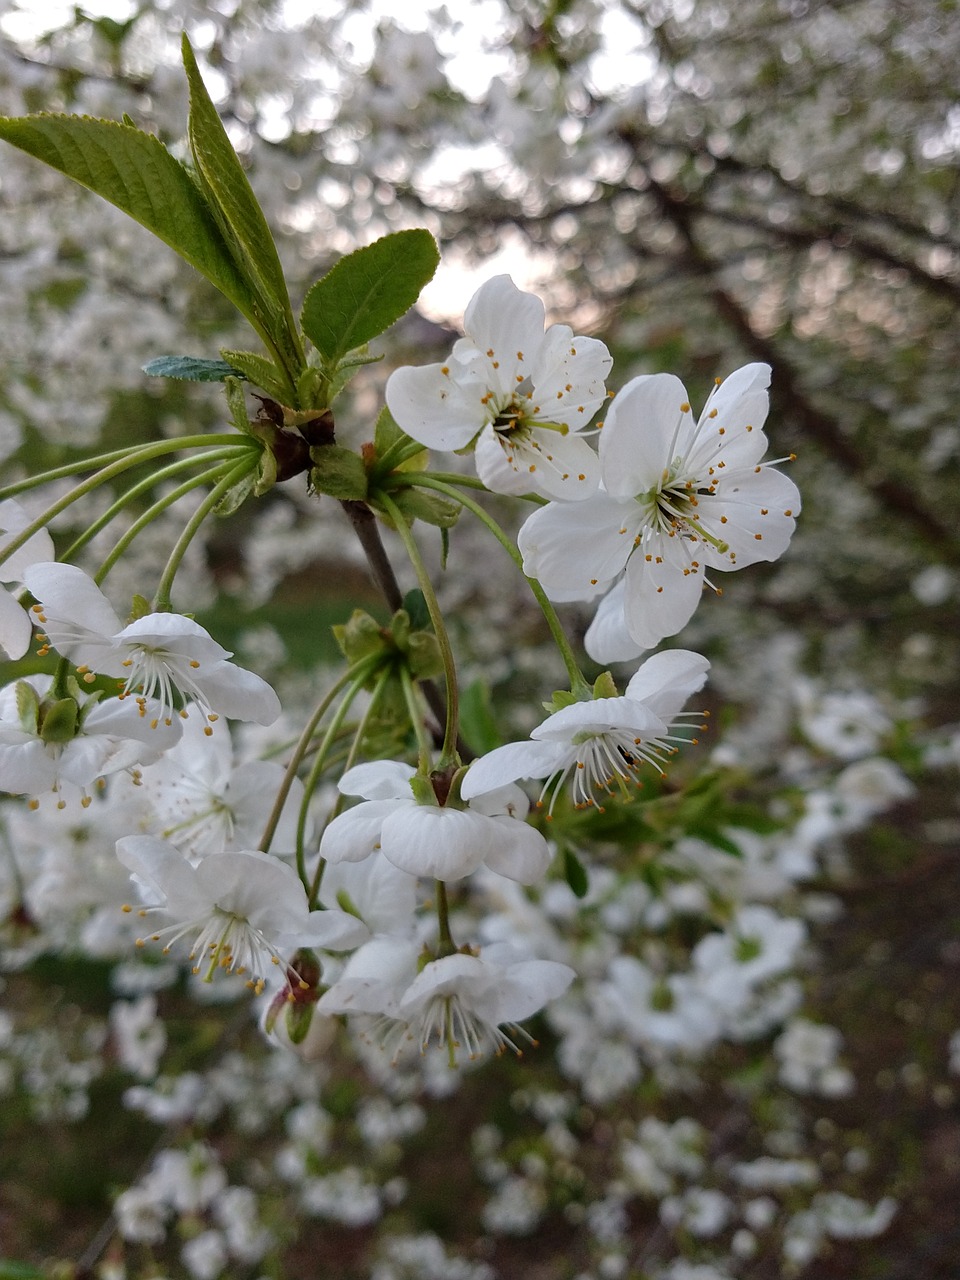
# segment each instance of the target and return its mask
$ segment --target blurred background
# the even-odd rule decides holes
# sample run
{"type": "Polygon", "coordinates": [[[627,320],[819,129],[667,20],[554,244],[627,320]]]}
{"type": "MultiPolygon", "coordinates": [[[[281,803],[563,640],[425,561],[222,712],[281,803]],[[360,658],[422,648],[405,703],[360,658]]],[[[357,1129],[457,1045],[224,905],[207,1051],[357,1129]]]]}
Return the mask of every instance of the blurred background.
{"type": "MultiPolygon", "coordinates": [[[[345,1277],[538,1278],[858,1276],[894,1280],[960,1275],[960,1120],[957,1113],[960,941],[958,650],[960,406],[960,16],[955,0],[479,0],[441,5],[360,3],[0,0],[0,113],[59,111],[133,120],[183,156],[187,98],[178,50],[184,29],[280,245],[295,304],[338,255],[394,229],[424,225],[439,238],[443,265],[419,307],[378,344],[386,359],[359,378],[338,413],[338,441],[369,440],[389,368],[445,356],[475,286],[502,271],[544,297],[550,318],[602,338],[614,354],[613,390],[638,373],[677,372],[698,408],[717,377],[753,360],[773,366],[770,445],[802,490],[805,508],[787,557],[726,582],[723,601],[705,601],[681,641],[713,659],[720,765],[779,816],[806,813],[826,774],[881,756],[898,778],[877,787],[875,820],[829,826],[805,875],[817,956],[803,972],[807,1017],[840,1029],[855,1088],[772,1102],[756,1085],[771,1060],[770,1040],[725,1046],[675,1087],[713,1136],[710,1160],[728,1169],[759,1129],[804,1134],[781,1158],[809,1159],[874,1205],[897,1201],[887,1223],[821,1232],[812,1255],[734,1246],[732,1226],[702,1233],[656,1199],[618,1195],[605,1159],[628,1124],[671,1112],[639,1086],[573,1103],[579,1144],[565,1193],[537,1173],[544,1122],[524,1064],[496,1063],[430,1112],[385,1174],[410,1183],[404,1230],[444,1242],[407,1262],[376,1235],[392,1211],[387,1191],[369,1220],[317,1213],[290,1235],[285,1274],[345,1277]],[[539,1212],[487,1213],[476,1167],[481,1122],[505,1135],[498,1159],[542,1193],[539,1212]]],[[[0,464],[5,481],[104,448],[221,425],[217,389],[146,378],[140,366],[157,355],[250,346],[218,295],[137,225],[10,147],[0,162],[0,464]]],[[[13,827],[6,836],[5,965],[0,1182],[0,1257],[117,1266],[113,1275],[164,1275],[163,1259],[94,1245],[114,1194],[149,1161],[162,1120],[119,1104],[129,1078],[104,1045],[66,1050],[49,1027],[94,1040],[110,1006],[108,962],[83,951],[69,886],[48,886],[43,927],[23,907],[13,827]],[[27,1081],[31,1064],[70,1093],[44,1055],[74,1057],[87,1104],[72,1118],[27,1081]],[[84,1084],[82,1061],[107,1063],[84,1084]]],[[[338,509],[286,484],[193,544],[174,600],[295,697],[337,653],[324,628],[377,599],[338,509]]],[[[470,677],[482,678],[503,731],[530,729],[510,708],[563,679],[536,620],[468,536],[455,538],[443,587],[470,677]]],[[[130,593],[164,564],[164,522],[111,581],[130,593]]],[[[193,1133],[229,1160],[258,1127],[223,1113],[193,1133]]],[[[324,1096],[329,1115],[355,1118],[363,1086],[348,1074],[324,1096]]],[[[184,1031],[183,1070],[199,1071],[204,1035],[222,1047],[220,1025],[184,1031]]],[[[568,1098],[570,1074],[543,1054],[536,1088],[568,1098]]],[[[57,528],[64,540],[95,512],[80,505],[57,528]]],[[[260,1275],[239,1258],[208,1275],[260,1275]]],[[[87,550],[102,554],[116,536],[108,530],[87,550]]],[[[171,995],[171,1029],[189,1016],[171,995]]],[[[564,613],[581,636],[590,614],[564,613]]]]}

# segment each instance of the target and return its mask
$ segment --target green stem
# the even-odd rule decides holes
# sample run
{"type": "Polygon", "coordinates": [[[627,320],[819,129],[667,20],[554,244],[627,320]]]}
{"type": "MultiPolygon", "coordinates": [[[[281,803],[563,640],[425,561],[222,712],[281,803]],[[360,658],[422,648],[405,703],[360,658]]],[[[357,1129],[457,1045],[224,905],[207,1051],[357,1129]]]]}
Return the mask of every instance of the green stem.
{"type": "Polygon", "coordinates": [[[304,846],[309,803],[321,775],[326,765],[330,746],[336,737],[353,702],[361,691],[369,674],[365,672],[352,681],[334,715],[328,725],[304,784],[304,795],[298,818],[296,845],[296,860],[297,870],[305,889],[309,889],[304,846]]]}
{"type": "MultiPolygon", "coordinates": [[[[182,472],[201,464],[215,460],[225,460],[239,452],[235,447],[223,447],[200,455],[181,459],[153,473],[128,489],[80,535],[61,555],[62,560],[69,561],[102,529],[108,524],[128,505],[159,484],[172,478],[182,472]]],[[[201,484],[210,473],[205,472],[201,484]]]]}
{"type": "MultiPolygon", "coordinates": [[[[225,471],[222,463],[197,476],[192,477],[154,503],[136,519],[118,540],[100,566],[93,580],[100,585],[134,539],[150,524],[154,521],[168,508],[193,489],[212,482],[225,471]]],[[[81,541],[86,541],[85,534],[81,541]]]]}
{"type": "Polygon", "coordinates": [[[425,777],[429,777],[432,761],[432,744],[428,734],[421,708],[418,704],[413,679],[406,666],[400,668],[400,678],[408,713],[418,744],[419,772],[425,777]]]}
{"type": "Polygon", "coordinates": [[[205,520],[229,489],[257,466],[260,456],[258,451],[256,455],[249,455],[225,473],[200,505],[183,530],[168,558],[156,590],[154,604],[156,611],[165,611],[171,608],[171,592],[176,573],[191,542],[205,520]]]}
{"type": "Polygon", "coordinates": [[[439,941],[438,950],[438,958],[456,953],[457,949],[450,930],[449,915],[449,906],[445,881],[436,880],[435,883],[439,941]]]}
{"type": "MultiPolygon", "coordinates": [[[[360,748],[381,695],[391,675],[389,668],[385,668],[380,675],[372,692],[370,701],[357,727],[348,753],[343,763],[342,773],[346,773],[355,764],[360,748]]],[[[308,896],[310,908],[315,908],[326,865],[326,859],[319,858],[308,896]]],[[[301,818],[298,824],[297,848],[299,860],[303,839],[302,832],[305,827],[309,796],[305,795],[304,801],[301,807],[301,818]]],[[[325,827],[339,815],[342,810],[345,799],[344,793],[339,793],[337,799],[327,817],[325,827]]]]}
{"type": "Polygon", "coordinates": [[[379,658],[378,654],[375,662],[371,660],[348,669],[321,698],[301,732],[279,788],[278,793],[258,847],[262,852],[268,852],[283,810],[300,766],[308,751],[317,727],[339,693],[350,683],[361,676],[368,679],[379,658]]]}
{"type": "Polygon", "coordinates": [[[430,577],[408,523],[390,495],[381,490],[375,497],[393,522],[417,575],[418,582],[426,603],[438,644],[443,665],[446,690],[446,702],[444,736],[439,765],[441,769],[457,761],[457,744],[459,717],[459,698],[455,663],[448,633],[430,577]]]}
{"type": "MultiPolygon", "coordinates": [[[[146,446],[142,445],[113,454],[103,455],[112,460],[47,508],[42,514],[0,549],[0,563],[71,504],[126,470],[166,454],[189,449],[226,444],[243,444],[242,437],[236,434],[211,435],[207,434],[162,441],[146,446]]],[[[32,480],[0,490],[0,499],[101,462],[103,459],[95,459],[75,468],[71,466],[46,473],[32,480]]]]}
{"type": "MultiPolygon", "coordinates": [[[[431,473],[411,473],[394,479],[405,487],[423,487],[433,489],[457,502],[479,519],[500,543],[522,573],[522,557],[514,541],[482,506],[469,496],[458,492],[446,481],[431,473]]],[[[592,698],[592,687],[583,675],[553,604],[548,598],[538,580],[523,575],[538,603],[568,673],[572,691],[579,699],[592,698]]]]}

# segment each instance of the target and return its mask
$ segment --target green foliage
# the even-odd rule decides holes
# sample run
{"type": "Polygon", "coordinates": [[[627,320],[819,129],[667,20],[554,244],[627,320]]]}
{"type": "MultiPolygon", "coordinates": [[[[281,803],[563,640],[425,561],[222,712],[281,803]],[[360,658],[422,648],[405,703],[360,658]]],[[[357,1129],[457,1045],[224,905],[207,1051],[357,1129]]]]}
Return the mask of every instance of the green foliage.
{"type": "Polygon", "coordinates": [[[87,117],[42,114],[17,118],[0,118],[0,137],[67,176],[112,203],[158,237],[210,281],[248,318],[254,317],[252,294],[223,238],[212,211],[185,167],[173,157],[156,137],[127,124],[87,117]]]}
{"type": "Polygon", "coordinates": [[[142,371],[151,376],[198,382],[223,382],[229,377],[245,377],[245,372],[224,360],[216,360],[202,357],[172,356],[156,357],[142,366],[142,371]]]}
{"type": "Polygon", "coordinates": [[[415,303],[423,287],[433,276],[439,261],[439,252],[434,238],[426,230],[405,230],[384,237],[344,257],[308,291],[301,313],[302,328],[331,370],[351,351],[362,346],[385,331],[415,303]]]}
{"type": "Polygon", "coordinates": [[[292,374],[304,362],[292,315],[286,283],[274,240],[262,211],[203,81],[188,39],[183,35],[182,54],[190,91],[189,140],[200,184],[238,270],[251,289],[254,298],[255,326],[277,351],[292,374]]]}

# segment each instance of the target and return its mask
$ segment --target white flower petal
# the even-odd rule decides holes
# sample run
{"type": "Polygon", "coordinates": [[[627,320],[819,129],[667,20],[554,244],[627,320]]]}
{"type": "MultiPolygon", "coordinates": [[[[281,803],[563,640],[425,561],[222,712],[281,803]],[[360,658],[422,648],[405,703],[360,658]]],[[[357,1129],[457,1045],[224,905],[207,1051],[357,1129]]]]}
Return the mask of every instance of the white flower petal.
{"type": "Polygon", "coordinates": [[[484,383],[470,378],[455,379],[442,371],[450,366],[433,364],[420,367],[405,366],[394,371],[388,380],[385,392],[387,405],[397,424],[411,437],[429,448],[442,451],[450,451],[466,447],[492,414],[483,398],[487,392],[484,383]]]}
{"type": "Polygon", "coordinates": [[[574,504],[551,503],[535,512],[525,521],[518,534],[518,545],[523,557],[523,570],[526,575],[538,579],[547,590],[583,591],[583,598],[591,598],[598,583],[616,578],[630,558],[641,516],[637,503],[616,502],[603,492],[592,497],[574,504]]]}
{"type": "Polygon", "coordinates": [[[29,650],[32,634],[32,626],[30,616],[9,591],[0,586],[0,660],[18,660],[29,650]]]}
{"type": "Polygon", "coordinates": [[[460,879],[477,869],[496,848],[500,838],[496,820],[468,811],[416,804],[397,809],[385,819],[381,833],[382,854],[396,866],[409,874],[447,881],[460,879]]]}
{"type": "Polygon", "coordinates": [[[627,383],[615,396],[606,415],[604,428],[600,435],[599,450],[604,486],[613,498],[628,499],[654,488],[659,484],[664,469],[681,450],[678,446],[682,435],[688,439],[695,427],[684,384],[673,375],[663,373],[636,377],[627,383]]]}

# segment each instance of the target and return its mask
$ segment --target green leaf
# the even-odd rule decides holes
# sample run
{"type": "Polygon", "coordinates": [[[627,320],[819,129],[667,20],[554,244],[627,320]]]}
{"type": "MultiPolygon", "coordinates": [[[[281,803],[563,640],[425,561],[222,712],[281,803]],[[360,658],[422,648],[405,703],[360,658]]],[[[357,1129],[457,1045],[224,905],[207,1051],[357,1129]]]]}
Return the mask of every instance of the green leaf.
{"type": "Polygon", "coordinates": [[[282,374],[271,360],[257,353],[223,349],[221,353],[222,358],[236,373],[282,402],[288,390],[282,374]]]}
{"type": "Polygon", "coordinates": [[[244,372],[226,361],[187,356],[162,356],[151,360],[142,366],[142,371],[151,376],[162,377],[199,382],[223,382],[229,377],[245,376],[244,372]]]}
{"type": "Polygon", "coordinates": [[[462,691],[460,701],[461,731],[466,742],[475,753],[482,755],[498,747],[502,742],[493,708],[489,685],[479,677],[462,691]]]}
{"type": "Polygon", "coordinates": [[[329,367],[333,367],[347,354],[385,331],[415,303],[423,287],[433,276],[439,261],[439,253],[435,240],[426,230],[418,229],[390,234],[342,258],[307,294],[301,313],[301,326],[329,367]]]}
{"type": "Polygon", "coordinates": [[[15,118],[0,118],[0,137],[106,199],[158,237],[217,287],[249,320],[254,315],[252,294],[235,264],[212,213],[186,168],[168,152],[159,139],[128,124],[79,116],[44,114],[15,118]]]}
{"type": "Polygon", "coordinates": [[[421,630],[428,629],[431,625],[429,611],[421,588],[413,588],[404,595],[401,607],[408,617],[411,630],[421,630]]]}
{"type": "Polygon", "coordinates": [[[189,86],[190,107],[188,125],[189,140],[200,183],[239,271],[251,287],[257,301],[258,331],[270,337],[280,352],[292,358],[292,368],[298,368],[303,362],[282,267],[274,240],[265,217],[203,81],[189,40],[184,33],[182,40],[182,56],[189,86]]]}

